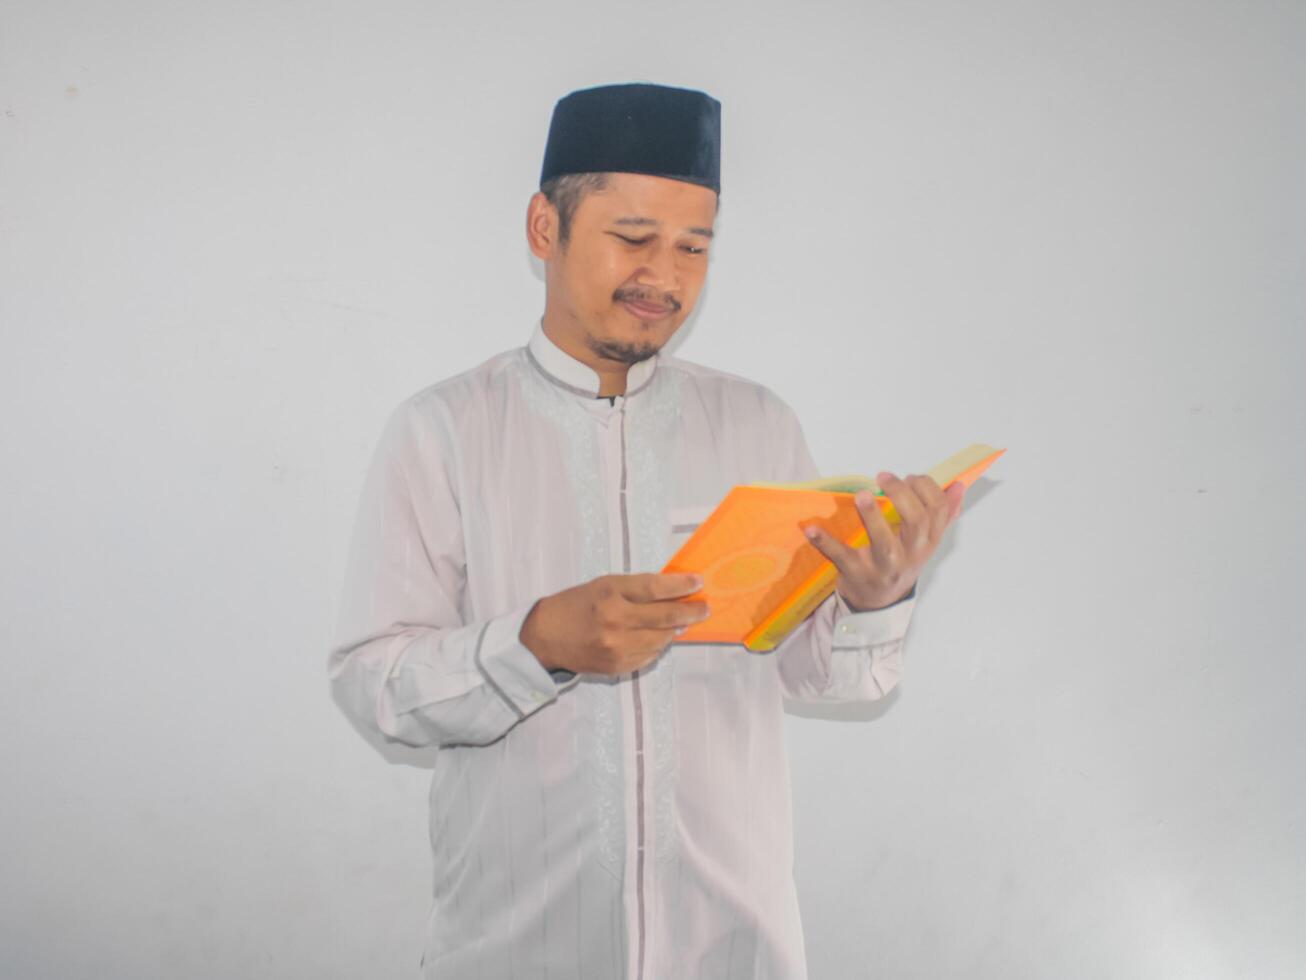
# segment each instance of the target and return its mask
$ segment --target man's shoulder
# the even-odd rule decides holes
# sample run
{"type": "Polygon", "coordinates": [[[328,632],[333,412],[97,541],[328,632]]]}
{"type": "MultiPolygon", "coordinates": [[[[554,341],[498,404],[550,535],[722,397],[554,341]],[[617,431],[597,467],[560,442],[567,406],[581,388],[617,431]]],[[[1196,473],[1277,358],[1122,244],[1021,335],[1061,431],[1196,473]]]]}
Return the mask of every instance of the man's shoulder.
{"type": "Polygon", "coordinates": [[[520,361],[522,348],[518,347],[501,351],[466,369],[432,382],[413,392],[401,401],[400,406],[421,411],[439,411],[465,404],[471,399],[488,394],[497,386],[502,384],[508,371],[520,361]]]}
{"type": "Polygon", "coordinates": [[[680,374],[686,382],[708,392],[716,392],[733,403],[756,403],[781,412],[789,410],[789,406],[773,389],[764,383],[739,374],[672,355],[664,354],[660,358],[659,368],[680,374]]]}

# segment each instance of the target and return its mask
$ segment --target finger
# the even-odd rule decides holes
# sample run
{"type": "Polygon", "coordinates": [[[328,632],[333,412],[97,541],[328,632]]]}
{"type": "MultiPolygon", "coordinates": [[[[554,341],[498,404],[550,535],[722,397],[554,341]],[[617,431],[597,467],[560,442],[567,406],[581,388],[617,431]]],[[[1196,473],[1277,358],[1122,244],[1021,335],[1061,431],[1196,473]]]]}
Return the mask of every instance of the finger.
{"type": "Polygon", "coordinates": [[[840,574],[845,575],[849,574],[857,557],[857,550],[849,547],[818,525],[813,524],[802,528],[806,537],[817,550],[833,563],[840,574]]]}
{"type": "Polygon", "coordinates": [[[910,485],[887,471],[877,476],[881,487],[893,502],[905,525],[920,525],[926,520],[926,509],[910,485]]]}
{"type": "Polygon", "coordinates": [[[929,516],[926,508],[917,495],[911,484],[904,480],[900,480],[891,473],[886,472],[879,475],[885,479],[881,485],[898,510],[903,522],[899,529],[899,541],[907,553],[918,553],[928,545],[929,527],[929,516]]]}
{"type": "Polygon", "coordinates": [[[647,637],[642,639],[636,648],[632,648],[632,655],[629,667],[630,671],[643,669],[656,661],[664,654],[667,648],[676,638],[674,631],[647,631],[647,637]]]}
{"type": "Polygon", "coordinates": [[[928,475],[914,475],[907,478],[908,482],[914,489],[926,508],[927,545],[933,546],[941,539],[948,523],[951,503],[944,495],[936,481],[928,475]]]}
{"type": "Polygon", "coordinates": [[[931,510],[944,505],[947,501],[938,483],[929,474],[909,476],[907,480],[927,508],[931,510]]]}
{"type": "Polygon", "coordinates": [[[702,600],[693,601],[680,599],[645,603],[631,603],[626,610],[625,622],[630,629],[636,632],[648,630],[663,631],[676,629],[703,621],[710,615],[710,604],[702,600]]]}
{"type": "Polygon", "coordinates": [[[657,659],[674,639],[674,632],[663,630],[641,630],[631,632],[625,639],[620,648],[611,655],[605,673],[616,675],[631,673],[642,669],[657,659]]]}
{"type": "Polygon", "coordinates": [[[855,497],[859,513],[870,538],[871,561],[885,573],[891,573],[899,564],[902,546],[895,531],[876,500],[876,496],[868,491],[861,491],[855,497]]]}
{"type": "Polygon", "coordinates": [[[641,573],[639,574],[617,576],[620,594],[625,598],[633,602],[655,602],[690,595],[700,590],[703,585],[702,577],[693,573],[641,573]]]}

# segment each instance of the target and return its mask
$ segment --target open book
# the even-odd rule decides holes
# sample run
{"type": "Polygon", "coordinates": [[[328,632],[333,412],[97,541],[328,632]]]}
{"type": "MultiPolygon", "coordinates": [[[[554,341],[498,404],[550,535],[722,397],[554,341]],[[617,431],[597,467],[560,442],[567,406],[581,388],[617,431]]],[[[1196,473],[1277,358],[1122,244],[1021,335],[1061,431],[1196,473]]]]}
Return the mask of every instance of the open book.
{"type": "MultiPolygon", "coordinates": [[[[674,640],[678,643],[711,642],[742,644],[752,651],[771,651],[836,589],[837,569],[804,535],[801,527],[814,522],[851,547],[865,547],[870,540],[854,501],[854,493],[865,488],[875,493],[877,503],[891,526],[902,522],[896,508],[874,481],[864,476],[842,475],[801,483],[755,483],[734,486],[663,567],[662,573],[696,573],[703,577],[704,587],[688,598],[708,601],[709,618],[690,626],[674,640]]],[[[974,443],[927,471],[943,490],[958,481],[968,487],[1006,450],[974,443]]]]}

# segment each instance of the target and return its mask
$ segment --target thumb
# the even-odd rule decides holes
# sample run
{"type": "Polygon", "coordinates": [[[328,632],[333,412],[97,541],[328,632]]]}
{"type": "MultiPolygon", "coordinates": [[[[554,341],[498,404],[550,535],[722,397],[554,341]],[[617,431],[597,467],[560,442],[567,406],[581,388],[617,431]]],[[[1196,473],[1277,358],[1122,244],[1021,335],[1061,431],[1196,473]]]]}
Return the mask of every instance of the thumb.
{"type": "Polygon", "coordinates": [[[850,566],[850,560],[856,552],[817,524],[801,527],[805,537],[821,554],[834,564],[839,574],[847,576],[850,566]]]}

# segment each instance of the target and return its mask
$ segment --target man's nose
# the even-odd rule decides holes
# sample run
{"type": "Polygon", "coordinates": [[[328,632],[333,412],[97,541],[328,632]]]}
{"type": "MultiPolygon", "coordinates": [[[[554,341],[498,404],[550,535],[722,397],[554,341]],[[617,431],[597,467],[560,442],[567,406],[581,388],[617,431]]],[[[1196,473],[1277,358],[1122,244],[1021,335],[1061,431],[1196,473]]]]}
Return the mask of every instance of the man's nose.
{"type": "MultiPolygon", "coordinates": [[[[678,274],[673,247],[660,242],[650,243],[650,249],[636,279],[640,284],[659,289],[666,293],[673,293],[679,290],[678,274]]],[[[664,296],[655,298],[657,302],[662,303],[668,298],[664,296]]]]}

